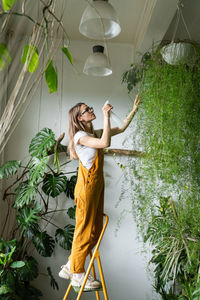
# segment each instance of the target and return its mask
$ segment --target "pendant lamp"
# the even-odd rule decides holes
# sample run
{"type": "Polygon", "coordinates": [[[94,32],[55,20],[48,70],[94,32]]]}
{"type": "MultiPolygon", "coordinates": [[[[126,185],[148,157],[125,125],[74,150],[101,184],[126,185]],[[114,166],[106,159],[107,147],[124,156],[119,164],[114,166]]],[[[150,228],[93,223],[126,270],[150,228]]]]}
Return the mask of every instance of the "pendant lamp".
{"type": "Polygon", "coordinates": [[[108,4],[108,0],[92,0],[92,2],[88,5],[83,13],[79,27],[79,29],[80,33],[87,37],[91,39],[101,40],[106,39],[111,39],[118,35],[121,31],[120,23],[114,8],[113,7],[109,2],[108,4]]]}
{"type": "Polygon", "coordinates": [[[85,74],[95,76],[107,76],[112,74],[112,70],[107,57],[103,52],[104,52],[104,47],[100,45],[97,45],[93,47],[93,54],[88,57],[85,64],[83,71],[85,74]]]}

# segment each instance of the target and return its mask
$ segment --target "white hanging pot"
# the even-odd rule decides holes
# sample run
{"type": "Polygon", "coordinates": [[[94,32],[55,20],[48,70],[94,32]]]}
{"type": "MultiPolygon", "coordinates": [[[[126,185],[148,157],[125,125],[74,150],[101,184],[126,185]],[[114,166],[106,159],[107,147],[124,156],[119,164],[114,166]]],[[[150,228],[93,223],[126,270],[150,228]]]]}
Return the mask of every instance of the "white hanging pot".
{"type": "Polygon", "coordinates": [[[183,63],[189,63],[194,61],[195,55],[195,49],[194,45],[190,43],[186,43],[182,42],[176,43],[173,42],[165,46],[161,49],[161,53],[162,57],[168,64],[173,65],[177,65],[183,63]]]}

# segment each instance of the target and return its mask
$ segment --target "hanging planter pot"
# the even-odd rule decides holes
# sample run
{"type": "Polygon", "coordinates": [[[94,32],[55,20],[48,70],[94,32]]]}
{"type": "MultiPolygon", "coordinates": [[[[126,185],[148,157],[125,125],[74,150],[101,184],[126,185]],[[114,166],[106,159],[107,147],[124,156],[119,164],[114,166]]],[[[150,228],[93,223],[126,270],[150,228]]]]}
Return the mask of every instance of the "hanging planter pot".
{"type": "Polygon", "coordinates": [[[183,63],[189,63],[194,62],[195,56],[196,58],[196,53],[195,46],[192,44],[191,43],[179,42],[177,43],[173,42],[169,44],[161,48],[161,54],[164,61],[171,65],[177,65],[183,63]]]}

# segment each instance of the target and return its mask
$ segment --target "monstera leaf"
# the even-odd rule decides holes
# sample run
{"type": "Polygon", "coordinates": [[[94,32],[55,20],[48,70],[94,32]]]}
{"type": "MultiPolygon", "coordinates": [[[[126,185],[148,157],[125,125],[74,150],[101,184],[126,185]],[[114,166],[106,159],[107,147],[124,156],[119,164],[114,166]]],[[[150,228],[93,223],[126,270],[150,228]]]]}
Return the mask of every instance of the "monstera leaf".
{"type": "Polygon", "coordinates": [[[34,73],[37,69],[39,64],[39,57],[37,48],[34,45],[31,44],[27,45],[24,48],[23,54],[21,60],[24,65],[27,61],[27,66],[28,70],[30,73],[34,73]]]}
{"type": "Polygon", "coordinates": [[[31,256],[26,258],[25,265],[21,268],[17,270],[17,272],[18,276],[21,281],[28,281],[36,279],[39,273],[38,270],[38,264],[36,260],[32,257],[31,256]]]}
{"type": "Polygon", "coordinates": [[[26,206],[19,210],[18,209],[18,214],[16,217],[21,228],[26,231],[27,230],[34,224],[37,223],[40,218],[41,209],[40,208],[38,203],[34,206],[36,207],[28,207],[26,206]]]}
{"type": "Polygon", "coordinates": [[[73,236],[74,232],[74,226],[70,224],[66,225],[63,230],[60,228],[56,230],[55,237],[56,242],[63,248],[67,250],[70,250],[72,245],[73,236]]]}
{"type": "Polygon", "coordinates": [[[47,174],[43,182],[42,190],[43,190],[45,194],[49,195],[54,198],[60,194],[61,193],[65,191],[66,187],[67,177],[62,174],[64,173],[61,173],[57,175],[47,174]]]}
{"type": "Polygon", "coordinates": [[[7,178],[14,175],[17,172],[21,165],[21,161],[17,160],[12,160],[5,163],[5,164],[0,167],[0,180],[5,176],[7,178]]]}
{"type": "Polygon", "coordinates": [[[39,157],[40,158],[46,156],[47,156],[47,151],[50,150],[53,145],[55,145],[56,141],[55,140],[55,136],[52,130],[48,128],[43,128],[42,130],[37,133],[35,137],[31,140],[31,142],[29,146],[29,153],[32,157],[35,156],[39,157]]]}
{"type": "Polygon", "coordinates": [[[43,232],[39,232],[33,239],[33,243],[35,247],[40,254],[41,255],[45,257],[50,257],[52,254],[55,246],[55,242],[51,236],[46,233],[48,232],[45,231],[43,232]]]}
{"type": "Polygon", "coordinates": [[[36,187],[33,185],[28,182],[30,181],[24,181],[15,189],[15,193],[16,191],[17,193],[15,200],[14,207],[17,208],[22,208],[25,204],[27,205],[31,203],[34,199],[36,195],[37,191],[36,187]]]}
{"type": "Polygon", "coordinates": [[[74,199],[74,191],[77,179],[77,177],[78,176],[74,175],[69,179],[67,180],[65,194],[66,192],[67,197],[72,197],[70,198],[74,199]]]}
{"type": "Polygon", "coordinates": [[[45,157],[40,159],[41,158],[33,157],[29,165],[29,176],[30,182],[34,183],[32,184],[37,184],[41,179],[44,176],[46,168],[46,165],[49,160],[49,157],[45,157]]]}
{"type": "Polygon", "coordinates": [[[74,207],[70,207],[67,211],[68,216],[72,219],[75,219],[76,208],[76,204],[74,207]]]}
{"type": "Polygon", "coordinates": [[[45,76],[46,82],[48,86],[50,94],[51,93],[53,93],[57,91],[57,73],[54,67],[53,66],[53,62],[52,59],[49,63],[47,69],[46,67],[45,76]]]}

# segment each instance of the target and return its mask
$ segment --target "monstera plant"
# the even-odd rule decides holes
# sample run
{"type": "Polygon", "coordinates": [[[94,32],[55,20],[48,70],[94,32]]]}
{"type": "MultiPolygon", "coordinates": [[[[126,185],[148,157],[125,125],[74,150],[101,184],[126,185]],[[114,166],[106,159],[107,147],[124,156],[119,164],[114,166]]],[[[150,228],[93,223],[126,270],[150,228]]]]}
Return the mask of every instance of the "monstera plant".
{"type": "Polygon", "coordinates": [[[195,300],[200,299],[200,182],[200,87],[200,47],[195,47],[196,59],[192,64],[183,61],[177,65],[168,64],[163,59],[160,52],[160,47],[155,49],[144,55],[140,63],[132,65],[130,69],[123,74],[123,82],[127,84],[127,88],[130,93],[135,90],[139,91],[141,102],[132,131],[133,148],[141,150],[145,154],[138,160],[132,160],[125,170],[131,184],[128,193],[123,195],[132,198],[133,213],[136,219],[139,230],[143,237],[145,242],[149,242],[153,248],[151,261],[154,265],[155,285],[156,291],[162,295],[162,299],[186,299],[195,300]]]}
{"type": "MultiPolygon", "coordinates": [[[[50,210],[51,202],[62,193],[65,193],[67,197],[73,198],[73,192],[76,181],[76,171],[68,173],[75,173],[69,178],[66,172],[62,171],[63,167],[70,162],[69,160],[60,165],[59,152],[66,148],[55,140],[55,136],[51,129],[43,128],[32,140],[29,147],[30,161],[24,166],[20,160],[9,161],[0,167],[0,180],[4,178],[13,178],[13,182],[5,189],[3,199],[5,202],[12,197],[12,210],[16,210],[16,220],[14,228],[8,235],[12,237],[10,240],[3,238],[5,229],[8,225],[9,216],[10,210],[8,210],[0,241],[0,294],[1,299],[25,299],[40,299],[41,292],[32,286],[30,282],[38,277],[38,264],[34,257],[30,256],[28,251],[30,245],[35,248],[40,255],[44,257],[51,257],[56,243],[65,249],[70,251],[74,229],[74,225],[68,224],[61,228],[56,226],[55,236],[51,236],[46,230],[42,229],[41,223],[46,222],[45,228],[47,227],[49,220],[48,215],[61,210],[50,210]],[[52,155],[54,159],[53,163],[49,162],[52,155]]],[[[47,271],[50,278],[50,283],[52,287],[58,289],[58,285],[55,280],[49,267],[48,266],[47,271]]],[[[75,211],[75,207],[70,207],[67,211],[70,218],[74,219],[75,211]]]]}

